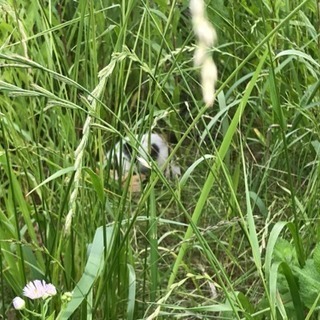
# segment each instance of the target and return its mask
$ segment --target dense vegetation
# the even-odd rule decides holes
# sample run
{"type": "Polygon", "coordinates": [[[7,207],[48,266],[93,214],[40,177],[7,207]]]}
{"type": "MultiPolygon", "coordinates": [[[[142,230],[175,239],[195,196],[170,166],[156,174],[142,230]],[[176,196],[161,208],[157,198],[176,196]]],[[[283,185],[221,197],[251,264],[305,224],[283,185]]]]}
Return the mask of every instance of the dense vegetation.
{"type": "Polygon", "coordinates": [[[12,298],[22,295],[22,289],[30,280],[43,279],[57,288],[57,295],[44,301],[27,301],[27,308],[57,319],[261,319],[318,319],[320,303],[320,235],[319,231],[320,159],[319,92],[320,80],[320,13],[316,0],[214,0],[206,1],[208,18],[216,28],[219,40],[212,53],[220,74],[214,107],[206,107],[202,99],[198,70],[193,63],[195,42],[187,0],[55,1],[0,0],[0,313],[3,319],[37,318],[26,311],[13,310],[12,298]],[[131,134],[141,135],[151,130],[166,135],[172,143],[172,153],[183,170],[180,179],[168,179],[156,168],[140,192],[132,192],[128,178],[124,183],[112,180],[104,154],[120,139],[131,134]]]}

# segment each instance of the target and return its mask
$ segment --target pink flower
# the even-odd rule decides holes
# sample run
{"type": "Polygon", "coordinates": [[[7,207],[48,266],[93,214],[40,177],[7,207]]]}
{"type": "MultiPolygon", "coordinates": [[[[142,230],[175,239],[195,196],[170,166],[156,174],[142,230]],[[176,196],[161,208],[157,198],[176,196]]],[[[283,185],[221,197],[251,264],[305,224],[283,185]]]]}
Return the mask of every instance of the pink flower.
{"type": "Polygon", "coordinates": [[[55,286],[51,284],[47,284],[44,280],[35,280],[30,282],[23,288],[23,295],[31,299],[37,299],[41,298],[45,299],[49,297],[49,296],[53,296],[57,294],[55,286]]]}
{"type": "Polygon", "coordinates": [[[53,296],[57,294],[57,292],[55,286],[53,284],[49,283],[50,284],[46,284],[46,289],[45,289],[48,296],[53,296]]]}

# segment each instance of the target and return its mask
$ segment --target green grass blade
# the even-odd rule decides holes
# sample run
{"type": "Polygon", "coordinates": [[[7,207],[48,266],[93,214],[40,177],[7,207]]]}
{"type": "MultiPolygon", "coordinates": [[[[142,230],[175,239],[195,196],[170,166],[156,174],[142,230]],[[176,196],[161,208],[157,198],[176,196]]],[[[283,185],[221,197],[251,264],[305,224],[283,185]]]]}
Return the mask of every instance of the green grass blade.
{"type": "MultiPolygon", "coordinates": [[[[233,118],[230,125],[217,154],[217,159],[214,163],[212,167],[208,177],[203,187],[201,194],[191,218],[195,226],[196,226],[200,216],[203,208],[205,204],[209,193],[215,181],[215,177],[224,158],[228,151],[237,127],[241,119],[242,114],[246,106],[247,102],[259,76],[268,53],[266,50],[246,90],[244,97],[233,118]]],[[[185,254],[187,247],[186,243],[183,243],[181,247],[177,258],[173,266],[171,274],[168,283],[168,290],[174,282],[179,268],[185,254]]],[[[193,232],[193,227],[190,225],[187,230],[184,237],[184,241],[187,241],[192,236],[193,232]]]]}

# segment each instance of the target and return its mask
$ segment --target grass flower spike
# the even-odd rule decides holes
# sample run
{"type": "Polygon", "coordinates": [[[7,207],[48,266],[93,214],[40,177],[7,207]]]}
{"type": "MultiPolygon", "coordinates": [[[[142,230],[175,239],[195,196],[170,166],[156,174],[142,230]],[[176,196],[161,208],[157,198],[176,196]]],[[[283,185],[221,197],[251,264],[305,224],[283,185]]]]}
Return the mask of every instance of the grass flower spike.
{"type": "Polygon", "coordinates": [[[217,69],[215,64],[211,57],[206,57],[206,58],[202,66],[201,73],[201,81],[204,101],[209,105],[212,105],[214,101],[215,97],[215,91],[213,90],[215,82],[216,82],[218,77],[217,72],[218,74],[217,69]]]}
{"type": "Polygon", "coordinates": [[[212,106],[215,98],[215,85],[217,81],[217,69],[215,64],[210,54],[210,49],[215,43],[217,39],[217,35],[215,30],[211,23],[208,20],[205,14],[205,4],[203,0],[190,0],[190,10],[192,17],[193,27],[195,35],[197,39],[197,47],[194,54],[194,65],[201,68],[201,80],[203,99],[207,106],[212,106]]]}
{"type": "Polygon", "coordinates": [[[23,291],[23,295],[33,300],[41,298],[44,299],[48,298],[48,297],[56,295],[56,290],[55,286],[51,284],[47,284],[44,280],[36,280],[30,282],[24,287],[23,291]]]}
{"type": "Polygon", "coordinates": [[[17,310],[21,310],[25,308],[25,302],[22,298],[17,296],[17,297],[14,298],[12,302],[15,309],[17,310]]]}

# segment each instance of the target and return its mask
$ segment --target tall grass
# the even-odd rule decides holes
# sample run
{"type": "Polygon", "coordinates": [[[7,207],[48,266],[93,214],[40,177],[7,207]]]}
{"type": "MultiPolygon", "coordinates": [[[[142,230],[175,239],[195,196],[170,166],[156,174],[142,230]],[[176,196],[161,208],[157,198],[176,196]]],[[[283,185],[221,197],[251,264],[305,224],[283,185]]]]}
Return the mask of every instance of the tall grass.
{"type": "MultiPolygon", "coordinates": [[[[207,108],[203,102],[198,70],[193,65],[194,39],[187,1],[61,1],[0,1],[0,108],[0,310],[2,318],[17,319],[27,313],[12,309],[12,298],[20,295],[27,281],[43,279],[55,285],[59,293],[48,304],[47,318],[54,319],[163,319],[167,318],[206,319],[315,319],[319,318],[320,278],[319,244],[320,144],[319,109],[319,9],[316,1],[206,1],[208,18],[217,29],[219,44],[211,51],[220,72],[215,105],[207,108]],[[129,178],[123,183],[112,178],[106,152],[126,135],[139,147],[139,136],[151,130],[162,133],[172,140],[172,155],[183,169],[180,179],[168,179],[156,166],[138,194],[131,191],[129,178]],[[63,293],[71,291],[71,301],[62,301],[63,293]]],[[[27,301],[27,308],[39,311],[41,303],[27,301]]]]}

